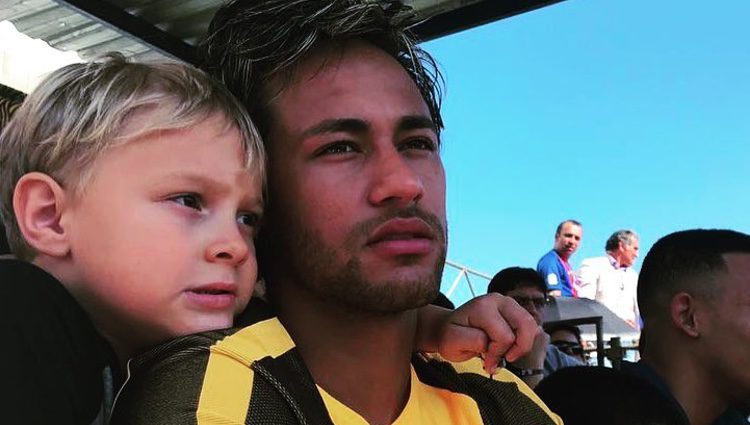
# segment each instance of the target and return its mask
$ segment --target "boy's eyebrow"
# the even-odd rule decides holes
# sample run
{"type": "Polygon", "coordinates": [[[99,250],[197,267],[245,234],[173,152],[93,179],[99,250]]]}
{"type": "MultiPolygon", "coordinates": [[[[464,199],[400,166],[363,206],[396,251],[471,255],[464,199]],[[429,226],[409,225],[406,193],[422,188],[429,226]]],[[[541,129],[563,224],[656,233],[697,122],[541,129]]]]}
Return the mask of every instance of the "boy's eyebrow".
{"type": "MultiPolygon", "coordinates": [[[[172,179],[195,185],[201,188],[205,188],[209,187],[213,190],[217,191],[221,194],[229,193],[236,184],[228,184],[217,180],[209,176],[180,171],[171,173],[166,176],[167,179],[172,179]]],[[[254,195],[246,197],[245,201],[253,204],[262,205],[263,201],[262,193],[258,189],[258,193],[254,195]]],[[[238,180],[237,184],[242,184],[238,180]]]]}

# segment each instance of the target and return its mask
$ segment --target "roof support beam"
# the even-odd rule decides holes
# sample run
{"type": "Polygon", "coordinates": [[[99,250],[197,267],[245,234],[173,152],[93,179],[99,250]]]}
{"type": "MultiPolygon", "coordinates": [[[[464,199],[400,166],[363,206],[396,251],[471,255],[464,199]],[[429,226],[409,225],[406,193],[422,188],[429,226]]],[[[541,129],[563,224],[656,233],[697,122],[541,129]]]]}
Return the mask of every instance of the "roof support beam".
{"type": "Polygon", "coordinates": [[[478,3],[468,5],[451,11],[434,16],[416,25],[412,29],[421,41],[426,41],[445,36],[481,25],[530,11],[563,1],[564,0],[486,0],[478,3]]]}
{"type": "Polygon", "coordinates": [[[116,31],[135,38],[152,47],[161,53],[171,56],[189,63],[195,63],[196,59],[195,47],[188,44],[182,40],[158,28],[150,23],[127,12],[105,1],[97,0],[57,0],[58,2],[75,10],[89,17],[116,31]]]}

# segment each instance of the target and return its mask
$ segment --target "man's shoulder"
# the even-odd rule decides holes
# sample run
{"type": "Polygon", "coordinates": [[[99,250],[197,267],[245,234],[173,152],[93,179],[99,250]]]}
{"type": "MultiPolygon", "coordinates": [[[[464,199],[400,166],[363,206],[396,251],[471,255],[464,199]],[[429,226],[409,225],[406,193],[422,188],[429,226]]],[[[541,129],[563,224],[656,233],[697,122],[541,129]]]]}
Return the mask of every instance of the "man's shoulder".
{"type": "Polygon", "coordinates": [[[542,256],[539,260],[537,264],[537,268],[545,267],[556,266],[560,263],[557,255],[554,250],[550,250],[542,256]]]}
{"type": "Polygon", "coordinates": [[[420,381],[430,386],[471,397],[477,404],[485,423],[498,424],[506,423],[523,424],[552,424],[561,423],[558,417],[552,413],[527,385],[506,369],[500,369],[490,378],[483,369],[481,360],[475,359],[459,363],[449,363],[438,358],[415,355],[412,363],[420,381]]]}
{"type": "Polygon", "coordinates": [[[314,416],[321,411],[322,401],[317,400],[313,382],[283,325],[274,317],[244,327],[205,332],[178,338],[161,345],[134,359],[129,366],[131,378],[124,385],[114,411],[112,424],[151,424],[194,423],[196,417],[207,414],[226,423],[242,423],[265,407],[251,400],[263,399],[276,406],[271,413],[276,414],[280,423],[296,423],[282,418],[293,417],[293,412],[283,395],[290,394],[297,404],[313,404],[317,407],[310,410],[314,416]]]}
{"type": "Polygon", "coordinates": [[[581,265],[610,265],[609,258],[606,256],[598,256],[596,257],[589,257],[582,260],[581,265]]]}

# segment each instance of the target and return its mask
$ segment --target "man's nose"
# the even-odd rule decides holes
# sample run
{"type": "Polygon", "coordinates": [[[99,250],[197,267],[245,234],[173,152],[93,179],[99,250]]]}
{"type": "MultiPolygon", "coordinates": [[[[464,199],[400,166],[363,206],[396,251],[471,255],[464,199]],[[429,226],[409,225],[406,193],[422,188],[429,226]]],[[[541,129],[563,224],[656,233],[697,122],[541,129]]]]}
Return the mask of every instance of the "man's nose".
{"type": "Polygon", "coordinates": [[[394,148],[384,152],[380,152],[374,155],[372,164],[373,182],[368,197],[370,203],[374,205],[393,204],[402,208],[420,200],[424,194],[424,187],[421,176],[417,173],[410,161],[394,148]]]}

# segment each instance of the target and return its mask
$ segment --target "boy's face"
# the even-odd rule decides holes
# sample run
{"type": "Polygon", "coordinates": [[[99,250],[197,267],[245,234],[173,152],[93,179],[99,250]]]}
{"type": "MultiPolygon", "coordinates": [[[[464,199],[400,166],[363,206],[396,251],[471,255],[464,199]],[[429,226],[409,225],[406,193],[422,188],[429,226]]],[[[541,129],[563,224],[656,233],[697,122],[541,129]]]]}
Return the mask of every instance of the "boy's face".
{"type": "Polygon", "coordinates": [[[235,128],[226,126],[222,116],[215,115],[191,128],[153,133],[108,150],[97,160],[90,179],[62,219],[61,224],[70,235],[72,274],[75,278],[68,286],[119,353],[128,355],[175,336],[232,326],[234,315],[245,307],[253,291],[257,270],[253,239],[257,222],[262,210],[260,179],[245,168],[239,133],[235,128]]]}

